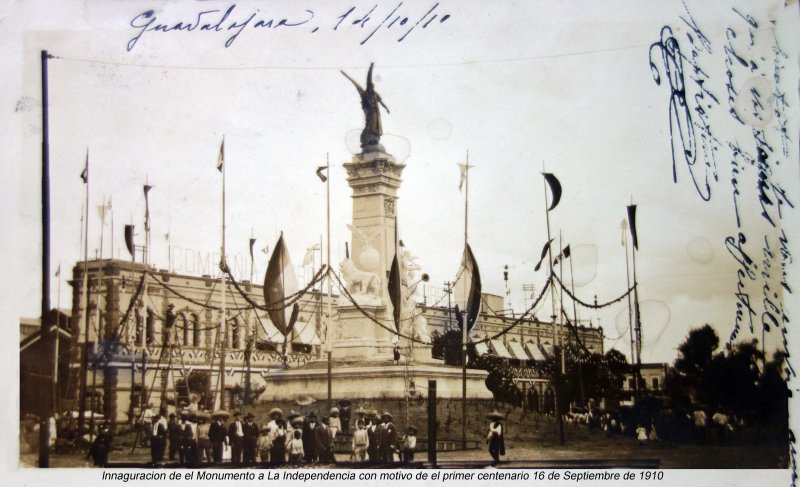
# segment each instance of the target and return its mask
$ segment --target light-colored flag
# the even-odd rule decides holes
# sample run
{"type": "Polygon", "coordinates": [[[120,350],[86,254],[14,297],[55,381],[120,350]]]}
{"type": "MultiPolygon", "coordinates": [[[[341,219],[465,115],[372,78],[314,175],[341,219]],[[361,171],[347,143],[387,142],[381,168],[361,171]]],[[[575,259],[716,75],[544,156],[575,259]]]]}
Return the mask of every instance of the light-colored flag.
{"type": "Polygon", "coordinates": [[[458,164],[460,172],[460,180],[458,189],[460,193],[467,177],[467,171],[475,166],[459,163],[458,164]]]}
{"type": "Polygon", "coordinates": [[[223,171],[224,161],[225,157],[224,156],[224,136],[223,136],[218,157],[216,168],[221,172],[223,171]]]}
{"type": "Polygon", "coordinates": [[[313,264],[313,253],[321,248],[319,243],[318,243],[311,246],[313,247],[308,248],[303,260],[303,267],[308,266],[313,264]]]}

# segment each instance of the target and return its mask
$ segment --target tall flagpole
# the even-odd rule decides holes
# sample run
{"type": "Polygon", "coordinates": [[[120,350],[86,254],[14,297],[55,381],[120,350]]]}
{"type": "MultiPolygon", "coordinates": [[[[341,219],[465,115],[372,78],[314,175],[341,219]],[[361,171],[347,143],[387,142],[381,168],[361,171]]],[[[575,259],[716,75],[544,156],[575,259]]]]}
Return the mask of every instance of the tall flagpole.
{"type": "Polygon", "coordinates": [[[60,296],[61,280],[60,276],[61,272],[61,262],[59,262],[58,269],[56,275],[57,279],[57,295],[56,320],[53,369],[53,395],[52,397],[53,411],[58,411],[58,406],[59,389],[58,380],[59,343],[60,337],[60,296]]]}
{"type": "MultiPolygon", "coordinates": [[[[467,392],[467,337],[468,335],[467,330],[469,322],[469,309],[465,309],[466,314],[462,320],[462,417],[462,448],[466,450],[466,438],[467,416],[466,410],[467,392]]],[[[465,192],[464,231],[464,265],[466,265],[468,242],[468,206],[469,184],[469,153],[467,149],[466,153],[465,172],[465,192]]],[[[471,292],[468,288],[467,293],[471,292]]]]}
{"type": "MultiPolygon", "coordinates": [[[[50,57],[46,50],[41,50],[42,99],[42,146],[41,177],[42,255],[42,275],[41,326],[40,330],[42,342],[46,350],[50,343],[49,315],[50,309],[50,190],[49,167],[49,129],[47,61],[50,57]]],[[[49,404],[49,394],[43,394],[41,406],[39,444],[39,455],[38,464],[40,468],[49,468],[49,419],[52,414],[52,404],[49,404]]],[[[44,360],[49,360],[50,356],[46,356],[44,360]]]]}
{"type": "MultiPolygon", "coordinates": [[[[556,317],[556,293],[552,286],[555,279],[552,258],[552,249],[550,224],[548,203],[547,198],[547,181],[545,177],[543,181],[548,244],[548,260],[550,273],[552,313],[551,317],[553,325],[553,344],[555,352],[556,343],[558,336],[556,317]]],[[[563,419],[560,410],[560,406],[559,395],[561,388],[560,382],[564,367],[563,354],[561,360],[561,367],[556,369],[556,384],[554,384],[554,407],[559,427],[559,433],[560,443],[564,445],[563,419]]]]}
{"type": "Polygon", "coordinates": [[[329,409],[332,405],[332,335],[331,331],[332,317],[332,302],[331,263],[331,244],[330,221],[330,187],[331,177],[330,170],[329,153],[326,153],[326,173],[327,177],[326,184],[326,249],[326,258],[328,267],[327,272],[327,284],[328,288],[327,311],[326,339],[327,349],[327,405],[329,409]]]}
{"type": "MultiPolygon", "coordinates": [[[[636,379],[635,377],[636,386],[635,390],[637,394],[637,400],[641,394],[640,390],[641,386],[641,350],[642,346],[641,327],[640,313],[638,293],[638,283],[636,269],[636,261],[637,245],[636,245],[631,249],[632,259],[632,269],[634,292],[634,308],[633,313],[635,321],[636,341],[636,379]]],[[[634,228],[635,221],[631,223],[631,227],[634,228]]],[[[634,209],[634,219],[635,217],[635,205],[632,205],[634,209]]]]}
{"type": "MultiPolygon", "coordinates": [[[[225,380],[226,346],[227,335],[226,318],[226,272],[222,269],[221,282],[221,316],[220,320],[221,342],[220,373],[220,390],[219,399],[220,407],[216,409],[224,409],[225,405],[225,380]]],[[[224,154],[224,134],[223,136],[220,155],[222,163],[222,222],[221,267],[224,269],[226,262],[225,229],[226,231],[225,204],[225,185],[226,165],[224,154]]]]}
{"type": "MultiPolygon", "coordinates": [[[[631,353],[631,365],[635,364],[635,334],[633,320],[633,307],[631,299],[631,293],[628,293],[627,297],[628,309],[629,328],[631,353]]],[[[628,255],[628,245],[626,232],[628,231],[626,220],[623,220],[622,237],[622,241],[625,252],[626,274],[627,289],[631,289],[630,265],[628,255]]],[[[637,384],[633,389],[639,388],[637,384]]]]}
{"type": "Polygon", "coordinates": [[[78,419],[78,429],[79,435],[83,434],[85,422],[84,417],[84,413],[86,409],[88,358],[88,348],[90,328],[89,305],[89,294],[88,289],[89,285],[88,272],[88,238],[89,216],[89,176],[88,172],[89,162],[89,149],[87,148],[85,168],[86,177],[84,183],[85,187],[84,242],[83,282],[83,292],[85,297],[84,306],[84,341],[82,349],[82,357],[80,371],[80,393],[78,419]]]}

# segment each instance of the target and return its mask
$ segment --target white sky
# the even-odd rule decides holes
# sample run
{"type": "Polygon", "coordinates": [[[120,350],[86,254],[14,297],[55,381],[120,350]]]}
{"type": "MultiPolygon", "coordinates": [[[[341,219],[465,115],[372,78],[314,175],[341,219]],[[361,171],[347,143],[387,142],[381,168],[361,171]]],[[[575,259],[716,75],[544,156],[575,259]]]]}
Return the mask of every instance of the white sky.
{"type": "MultiPolygon", "coordinates": [[[[551,213],[553,233],[573,245],[577,292],[584,300],[616,298],[627,286],[619,226],[631,197],[637,204],[640,246],[637,261],[643,308],[644,361],[670,361],[689,328],[711,322],[726,342],[735,318],[736,263],[725,249],[724,237],[735,234],[729,151],[720,150],[710,203],[702,202],[692,187],[684,163],[678,164],[678,184],[672,183],[667,86],[656,86],[648,64],[648,49],[664,25],[671,25],[684,51],[688,51],[682,2],[573,2],[559,7],[546,2],[441,2],[435,11],[450,18],[413,32],[401,43],[398,27],[380,31],[364,45],[358,44],[397,4],[380,3],[366,28],[344,24],[335,32],[331,28],[350,2],[307,2],[315,20],[297,29],[245,30],[227,50],[225,33],[145,33],[130,53],[124,48],[136,31],[127,24],[148,7],[168,23],[193,20],[199,10],[226,9],[230,4],[214,2],[130,2],[112,5],[91,1],[3,3],[0,37],[5,52],[2,85],[3,175],[7,232],[3,240],[13,292],[6,316],[11,325],[21,316],[38,316],[40,289],[39,171],[41,134],[39,50],[46,49],[60,58],[49,61],[51,149],[53,272],[61,262],[64,279],[81,256],[80,219],[84,188],[79,178],[87,146],[91,153],[91,207],[100,204],[104,195],[113,198],[115,252],[127,259],[121,226],[133,220],[142,240],[144,204],[141,188],[146,179],[154,186],[150,200],[154,265],[167,268],[167,224],[175,246],[203,253],[219,251],[220,175],[214,169],[222,133],[226,138],[229,252],[246,257],[251,228],[259,249],[273,244],[282,229],[296,263],[324,231],[324,187],[313,173],[330,152],[332,176],[334,262],[343,257],[351,206],[342,164],[352,156],[345,139],[356,137],[364,121],[355,89],[337,71],[342,68],[362,82],[369,62],[375,62],[376,88],[392,112],[383,116],[386,147],[407,164],[399,199],[400,234],[436,287],[455,276],[463,243],[463,194],[458,192],[458,163],[470,152],[470,241],[481,268],[485,292],[505,294],[502,265],[510,265],[510,304],[517,312],[524,308],[523,284],[541,285],[546,275],[531,270],[546,239],[542,169],[555,173],[565,189],[561,204],[551,213]]],[[[737,140],[754,153],[751,129],[736,125],[727,113],[724,57],[725,27],[747,32],[742,19],[726,6],[687,2],[692,15],[713,44],[713,54],[703,54],[703,67],[712,79],[706,85],[722,102],[710,115],[715,136],[724,141],[737,140]]],[[[796,62],[787,62],[783,78],[789,109],[790,152],[773,174],[789,195],[798,196],[796,62]]],[[[760,261],[764,227],[759,216],[755,168],[749,168],[741,178],[740,210],[750,238],[748,252],[760,261]]],[[[747,6],[738,7],[763,21],[778,19],[776,32],[791,61],[797,60],[797,9],[747,6]]],[[[231,17],[241,21],[258,8],[258,18],[304,17],[305,3],[241,3],[231,17]]],[[[580,311],[614,338],[626,329],[627,308],[618,305],[603,312],[580,311]]],[[[435,2],[405,2],[399,11],[416,20],[435,2]]],[[[99,245],[100,227],[96,211],[90,208],[90,256],[99,245]]],[[[797,212],[784,210],[783,224],[795,250],[797,212]]],[[[256,281],[262,281],[267,256],[258,253],[256,281]]],[[[627,336],[605,344],[629,353],[627,336]]],[[[63,280],[60,302],[66,308],[71,291],[63,280]]],[[[356,12],[366,12],[374,3],[356,2],[356,12]]],[[[108,256],[110,224],[106,222],[104,252],[108,256]]],[[[761,307],[760,289],[752,288],[752,301],[761,307]]],[[[52,304],[56,306],[57,281],[52,282],[52,304]]],[[[769,55],[770,43],[758,47],[769,55]]]]}
{"type": "MultiPolygon", "coordinates": [[[[484,278],[484,292],[504,294],[503,265],[510,265],[511,307],[523,310],[522,284],[542,285],[545,275],[531,270],[546,239],[542,169],[555,173],[565,189],[561,204],[551,214],[553,232],[572,244],[578,294],[585,300],[613,298],[626,288],[620,225],[631,197],[639,206],[638,268],[646,361],[674,361],[676,348],[691,326],[713,323],[724,343],[732,331],[736,310],[737,264],[725,247],[725,236],[736,235],[728,141],[755,153],[752,128],[735,123],[728,113],[725,55],[726,27],[738,32],[732,43],[741,55],[758,62],[755,70],[732,67],[733,88],[745,93],[753,80],[786,93],[788,152],[783,156],[775,118],[766,127],[767,139],[777,150],[770,160],[773,177],[797,206],[800,202],[797,142],[798,16],[795,2],[736,1],[736,9],[760,23],[750,47],[746,21],[723,2],[686,1],[692,16],[711,43],[711,52],[698,52],[698,62],[720,104],[708,109],[713,134],[721,143],[711,201],[704,204],[692,187],[685,163],[678,163],[678,184],[672,183],[668,85],[656,86],[648,63],[649,45],[658,41],[662,26],[670,25],[683,52],[691,57],[684,4],[680,1],[622,2],[491,2],[440,0],[435,12],[450,19],[414,30],[402,43],[400,26],[380,30],[363,46],[359,42],[400,2],[239,2],[231,19],[242,20],[258,9],[257,18],[304,18],[311,9],[315,19],[302,27],[244,31],[227,50],[225,33],[197,32],[145,33],[130,53],[124,48],[136,31],[128,23],[150,7],[166,22],[192,21],[199,11],[229,8],[225,2],[0,1],[0,95],[1,171],[4,231],[0,241],[5,258],[2,310],[7,330],[16,330],[19,316],[38,316],[41,296],[39,191],[41,130],[40,51],[44,48],[60,58],[50,61],[52,220],[52,269],[63,265],[62,280],[80,257],[80,218],[84,188],[79,178],[87,146],[91,151],[91,206],[100,204],[104,195],[113,197],[115,251],[126,259],[121,226],[133,220],[142,234],[144,206],[141,184],[150,179],[154,265],[167,267],[166,231],[169,219],[174,245],[202,253],[218,251],[220,222],[219,175],[214,169],[221,136],[225,133],[229,189],[228,249],[245,257],[252,228],[259,250],[283,231],[296,263],[324,231],[324,188],[313,172],[331,154],[334,260],[343,258],[351,205],[342,164],[352,156],[346,141],[357,135],[364,121],[356,92],[338,69],[363,82],[369,62],[375,62],[375,86],[392,112],[383,117],[386,147],[407,163],[398,205],[401,237],[437,286],[455,276],[463,243],[463,194],[458,193],[458,164],[470,153],[470,241],[484,278]],[[776,84],[773,45],[775,37],[787,54],[776,84]],[[346,23],[378,4],[364,28],[346,23]],[[355,4],[357,10],[334,32],[335,19],[355,4]]],[[[740,208],[747,253],[762,267],[764,234],[775,250],[777,233],[766,228],[758,205],[756,168],[746,166],[740,175],[740,208]]],[[[626,307],[618,305],[600,313],[580,311],[615,339],[625,328],[626,307]]],[[[745,287],[757,314],[755,335],[744,329],[740,337],[760,336],[763,283],[777,289],[774,266],[771,279],[757,278],[745,287]]],[[[780,226],[787,232],[789,250],[798,257],[798,211],[783,206],[780,226]]],[[[795,294],[777,297],[788,319],[798,321],[796,262],[785,269],[795,294]]],[[[433,0],[404,1],[398,12],[417,20],[435,4],[433,0]]],[[[16,333],[10,331],[4,370],[17,370],[16,333]]],[[[100,228],[94,207],[90,213],[90,254],[99,246],[100,228]]],[[[697,85],[686,79],[690,107],[696,108],[697,85]]],[[[605,343],[628,354],[628,337],[605,343]]],[[[69,307],[70,288],[62,281],[60,303],[69,307]]],[[[266,257],[260,253],[256,281],[262,281],[266,257]]],[[[14,393],[6,395],[5,411],[16,411],[14,393]]],[[[80,483],[80,477],[58,478],[62,485],[80,483]]],[[[782,338],[775,331],[767,337],[773,348],[782,338]]],[[[58,302],[56,279],[52,281],[52,305],[58,302]]],[[[4,465],[13,468],[18,457],[11,454],[4,465]]],[[[790,320],[788,340],[797,343],[790,320]]],[[[736,482],[747,482],[748,475],[736,473],[736,482]]]]}

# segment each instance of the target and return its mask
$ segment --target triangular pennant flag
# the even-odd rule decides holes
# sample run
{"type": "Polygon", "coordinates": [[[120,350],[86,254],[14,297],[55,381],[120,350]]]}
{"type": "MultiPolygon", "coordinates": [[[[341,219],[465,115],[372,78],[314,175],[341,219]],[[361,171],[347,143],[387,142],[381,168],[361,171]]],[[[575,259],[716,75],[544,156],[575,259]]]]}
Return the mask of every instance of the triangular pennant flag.
{"type": "Polygon", "coordinates": [[[80,175],[81,179],[82,179],[84,184],[88,184],[89,172],[89,154],[88,147],[86,153],[85,166],[83,170],[80,175]]]}
{"type": "Polygon", "coordinates": [[[544,259],[550,249],[550,245],[553,240],[554,239],[550,239],[544,246],[541,252],[541,256],[534,269],[534,271],[538,271],[539,270],[544,259]]]}
{"type": "Polygon", "coordinates": [[[551,190],[552,197],[550,205],[546,211],[550,211],[554,209],[558,204],[561,198],[562,190],[561,184],[557,178],[553,174],[549,173],[543,173],[544,176],[551,190]]]}
{"type": "Polygon", "coordinates": [[[145,230],[150,231],[149,208],[149,193],[153,186],[145,184],[143,188],[145,199],[146,208],[145,211],[145,230]]]}
{"type": "Polygon", "coordinates": [[[328,178],[327,175],[322,173],[323,171],[327,171],[328,170],[328,166],[321,166],[317,168],[316,173],[316,174],[320,179],[323,183],[327,181],[328,178]]]}
{"type": "Polygon", "coordinates": [[[636,205],[628,205],[627,208],[628,217],[631,234],[634,248],[638,251],[638,238],[636,228],[636,205]]]}
{"type": "Polygon", "coordinates": [[[249,249],[251,260],[255,259],[254,258],[254,256],[253,251],[256,240],[255,238],[250,238],[249,243],[249,249]]]}
{"type": "Polygon", "coordinates": [[[218,157],[218,159],[216,167],[218,171],[222,172],[223,170],[224,162],[225,158],[224,153],[224,136],[223,136],[218,157]]]}
{"type": "Polygon", "coordinates": [[[569,243],[562,251],[553,261],[553,265],[557,265],[559,261],[562,261],[570,256],[570,248],[569,243]]]}
{"type": "Polygon", "coordinates": [[[61,271],[61,264],[59,264],[57,270],[55,274],[55,277],[60,277],[61,271]]]}
{"type": "Polygon", "coordinates": [[[126,246],[131,256],[131,257],[135,259],[134,234],[134,225],[125,225],[124,230],[124,234],[126,246]]]}

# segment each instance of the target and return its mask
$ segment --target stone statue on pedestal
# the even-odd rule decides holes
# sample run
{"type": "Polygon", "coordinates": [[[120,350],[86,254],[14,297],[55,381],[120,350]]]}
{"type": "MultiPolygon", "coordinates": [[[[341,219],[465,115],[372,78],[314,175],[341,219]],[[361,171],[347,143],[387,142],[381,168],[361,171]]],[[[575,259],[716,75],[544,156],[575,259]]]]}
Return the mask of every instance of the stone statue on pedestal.
{"type": "Polygon", "coordinates": [[[347,291],[351,294],[354,300],[361,305],[370,305],[377,306],[382,304],[380,281],[375,273],[359,270],[350,259],[344,259],[340,265],[342,275],[345,281],[347,291]]]}
{"type": "Polygon", "coordinates": [[[379,94],[375,91],[372,79],[372,74],[374,63],[371,63],[368,72],[365,90],[354,80],[343,71],[340,71],[345,77],[351,81],[358,91],[365,117],[365,126],[361,134],[360,143],[363,152],[379,151],[383,152],[383,147],[379,144],[381,135],[383,134],[379,105],[383,106],[387,113],[390,113],[388,108],[383,102],[379,94]]]}
{"type": "MultiPolygon", "coordinates": [[[[415,281],[416,271],[421,270],[420,266],[416,261],[416,257],[407,248],[403,247],[400,255],[401,259],[401,268],[404,274],[402,279],[403,293],[403,308],[404,312],[402,318],[405,324],[403,333],[426,344],[431,343],[431,339],[427,325],[427,320],[417,310],[415,299],[415,293],[420,281],[415,281]]],[[[423,280],[427,280],[427,275],[423,273],[423,280]]]]}

